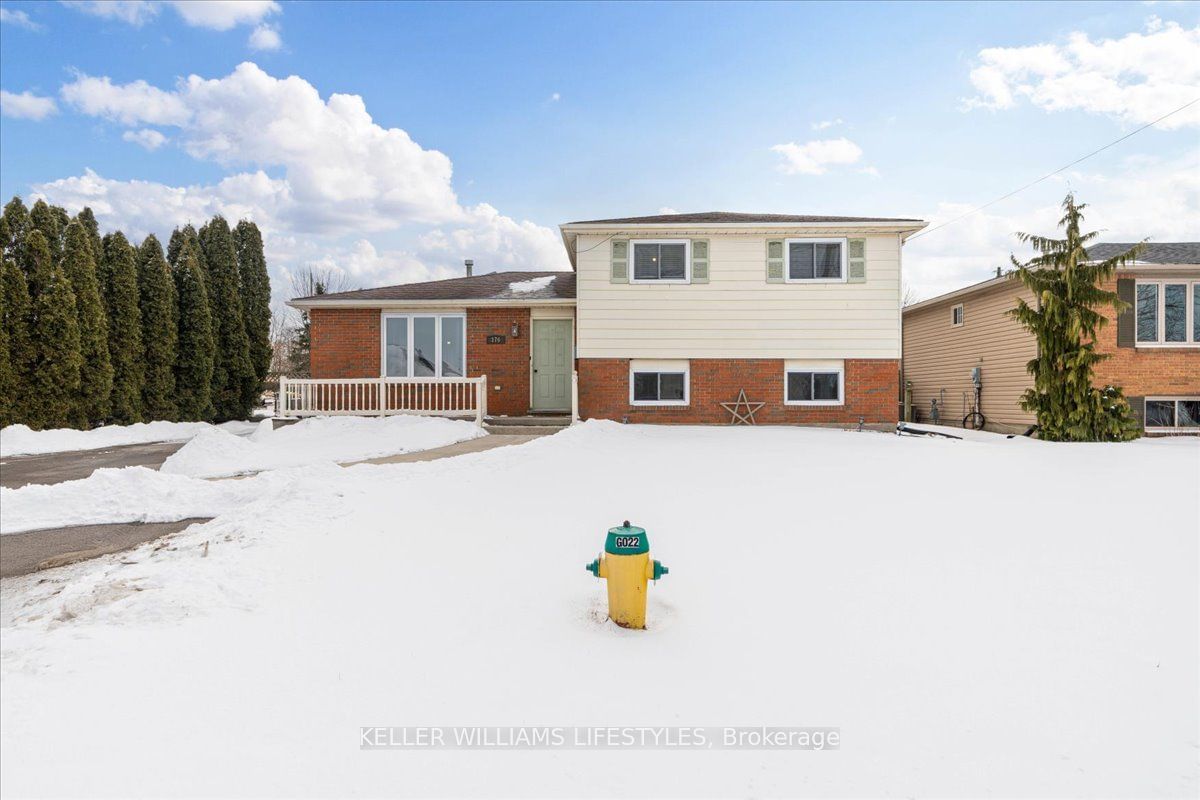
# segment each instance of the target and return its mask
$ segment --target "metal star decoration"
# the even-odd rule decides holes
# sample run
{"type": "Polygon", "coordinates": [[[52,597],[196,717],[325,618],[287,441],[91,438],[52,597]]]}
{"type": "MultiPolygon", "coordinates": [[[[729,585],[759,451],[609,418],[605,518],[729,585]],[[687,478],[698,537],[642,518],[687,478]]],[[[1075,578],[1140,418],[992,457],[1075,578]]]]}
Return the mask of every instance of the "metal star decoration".
{"type": "Polygon", "coordinates": [[[765,402],[751,402],[747,400],[745,390],[741,389],[736,402],[722,402],[718,404],[732,414],[731,425],[743,424],[750,425],[756,425],[754,413],[765,405],[765,402]],[[739,411],[742,407],[746,411],[739,411]]]}

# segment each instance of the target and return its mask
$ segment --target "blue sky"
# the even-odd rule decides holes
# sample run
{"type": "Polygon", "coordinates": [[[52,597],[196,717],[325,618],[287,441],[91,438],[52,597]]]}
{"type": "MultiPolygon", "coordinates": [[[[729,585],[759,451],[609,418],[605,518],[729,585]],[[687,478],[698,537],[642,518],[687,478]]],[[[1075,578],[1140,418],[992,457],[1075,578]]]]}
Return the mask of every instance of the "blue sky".
{"type": "MultiPolygon", "coordinates": [[[[285,294],[288,273],[309,265],[342,269],[355,286],[455,275],[466,255],[486,269],[565,268],[555,226],[564,221],[674,209],[910,216],[941,222],[1050,171],[1200,96],[1200,5],[1179,3],[893,4],[553,4],[95,3],[2,3],[0,82],[5,93],[0,131],[0,193],[95,207],[102,224],[140,236],[214,213],[255,218],[265,230],[277,295],[285,294]]],[[[906,247],[906,280],[920,297],[981,278],[1013,250],[1013,230],[1051,231],[1063,193],[1075,188],[1110,239],[1200,240],[1200,106],[1195,106],[1049,181],[906,247]]]]}

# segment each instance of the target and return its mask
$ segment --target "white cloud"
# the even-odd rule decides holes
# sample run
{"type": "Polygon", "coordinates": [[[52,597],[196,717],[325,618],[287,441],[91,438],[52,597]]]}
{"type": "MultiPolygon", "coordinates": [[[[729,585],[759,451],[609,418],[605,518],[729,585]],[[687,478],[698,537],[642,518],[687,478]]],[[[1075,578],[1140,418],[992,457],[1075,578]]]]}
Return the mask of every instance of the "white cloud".
{"type": "MultiPolygon", "coordinates": [[[[1200,96],[1200,26],[1190,29],[1151,17],[1145,34],[1134,32],[1117,39],[1091,40],[1085,32],[1071,33],[1064,44],[1043,43],[1021,47],[983,49],[969,77],[978,94],[963,101],[963,109],[982,108],[998,111],[1014,107],[1023,99],[1046,111],[1078,110],[1107,115],[1126,123],[1145,124],[1200,96]]],[[[1200,125],[1200,104],[1164,120],[1159,126],[1166,129],[1200,125]]]]}
{"type": "MultiPolygon", "coordinates": [[[[1075,190],[1078,200],[1088,204],[1084,230],[1102,230],[1101,241],[1137,241],[1148,237],[1155,241],[1196,241],[1200,209],[1200,155],[1195,153],[1173,161],[1139,155],[1126,159],[1119,170],[1110,175],[1074,172],[1053,178],[1004,205],[975,214],[935,232],[910,241],[904,248],[904,279],[923,300],[994,276],[996,266],[1008,269],[1010,253],[1023,260],[1033,254],[1012,236],[1016,230],[1059,237],[1057,223],[1062,214],[1059,204],[1068,190],[1075,190]]],[[[974,208],[968,203],[947,200],[923,216],[932,228],[974,208]]]]}
{"type": "MultiPolygon", "coordinates": [[[[224,32],[240,25],[260,25],[265,18],[282,10],[275,0],[61,0],[65,5],[97,17],[114,20],[139,27],[156,18],[164,6],[173,8],[186,25],[224,32]]],[[[280,35],[272,27],[269,34],[252,34],[252,41],[256,35],[269,38],[272,32],[277,41],[280,35]]],[[[266,46],[257,49],[274,49],[266,46]]]]}
{"type": "Polygon", "coordinates": [[[823,120],[818,122],[812,123],[811,128],[815,131],[819,131],[829,129],[829,128],[843,124],[843,120],[840,118],[832,120],[823,120]]]}
{"type": "Polygon", "coordinates": [[[827,173],[828,167],[855,164],[861,159],[862,151],[858,145],[843,137],[837,139],[815,140],[800,144],[794,142],[775,145],[770,149],[782,156],[783,161],[778,168],[786,174],[800,174],[817,175],[827,173]]]}
{"type": "Polygon", "coordinates": [[[45,26],[31,19],[25,11],[0,7],[0,24],[9,24],[32,31],[39,31],[43,30],[45,26]]]}
{"type": "Polygon", "coordinates": [[[550,95],[549,101],[553,102],[557,102],[561,100],[561,96],[559,92],[555,92],[550,95]]]}
{"type": "Polygon", "coordinates": [[[200,222],[215,213],[256,220],[281,260],[280,271],[327,258],[355,260],[343,268],[362,278],[361,284],[433,278],[448,270],[460,270],[463,257],[473,257],[481,269],[565,269],[566,257],[556,230],[507,217],[486,203],[463,207],[453,189],[451,160],[439,151],[423,148],[402,129],[382,127],[372,119],[361,96],[334,93],[324,100],[313,86],[297,76],[278,79],[247,62],[223,78],[207,79],[192,75],[167,91],[145,83],[115,84],[108,79],[81,76],[63,88],[63,97],[82,112],[125,125],[125,139],[149,145],[153,129],[132,130],[144,124],[173,127],[175,142],[191,157],[231,168],[232,173],[216,184],[173,186],[157,182],[112,180],[89,169],[82,175],[36,185],[35,192],[74,211],[89,204],[106,227],[120,227],[130,235],[167,234],[179,223],[200,222]],[[408,237],[408,248],[376,250],[373,258],[363,246],[374,233],[408,237]]]}
{"type": "Polygon", "coordinates": [[[99,78],[81,74],[72,82],[64,85],[60,91],[63,100],[84,114],[101,117],[127,125],[146,123],[158,125],[181,125],[186,123],[190,115],[190,111],[178,96],[155,87],[142,80],[122,85],[114,85],[108,77],[99,78]]]}
{"type": "Polygon", "coordinates": [[[167,141],[167,137],[157,130],[147,128],[134,131],[125,131],[122,135],[122,140],[136,144],[147,150],[152,151],[160,147],[167,141]]]}
{"type": "Polygon", "coordinates": [[[248,44],[251,49],[261,51],[273,51],[282,48],[282,39],[277,29],[271,25],[265,24],[260,24],[251,33],[248,40],[248,44]]]}
{"type": "Polygon", "coordinates": [[[17,94],[4,90],[0,90],[0,114],[14,118],[35,120],[39,121],[57,112],[57,106],[53,98],[40,96],[27,91],[17,94]]]}
{"type": "Polygon", "coordinates": [[[674,208],[666,206],[661,206],[663,207],[659,207],[656,213],[659,215],[672,215],[680,213],[674,208]]]}
{"type": "Polygon", "coordinates": [[[63,4],[93,16],[115,20],[139,27],[154,18],[159,12],[160,7],[158,3],[147,0],[62,0],[63,4]]]}
{"type": "Polygon", "coordinates": [[[257,24],[266,17],[280,11],[280,5],[272,0],[176,0],[170,3],[188,25],[223,31],[242,24],[257,24]]]}

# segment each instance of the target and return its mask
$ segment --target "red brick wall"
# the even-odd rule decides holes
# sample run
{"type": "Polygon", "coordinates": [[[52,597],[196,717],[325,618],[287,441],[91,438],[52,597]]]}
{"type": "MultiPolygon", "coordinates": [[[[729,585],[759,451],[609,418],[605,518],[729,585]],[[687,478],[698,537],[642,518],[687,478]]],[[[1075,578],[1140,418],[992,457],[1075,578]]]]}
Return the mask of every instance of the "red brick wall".
{"type": "Polygon", "coordinates": [[[379,378],[381,371],[380,340],[380,309],[326,309],[314,309],[309,312],[311,324],[311,372],[313,378],[379,378]]]}
{"type": "Polygon", "coordinates": [[[899,360],[845,360],[845,405],[833,407],[784,405],[784,361],[779,359],[690,359],[690,404],[685,407],[660,407],[632,406],[629,402],[629,359],[578,359],[580,417],[621,420],[626,415],[631,423],[728,423],[732,415],[718,404],[736,400],[739,390],[745,389],[748,401],[766,403],[755,415],[756,422],[767,424],[856,424],[861,416],[868,424],[895,423],[898,417],[899,360]]]}
{"type": "MultiPolygon", "coordinates": [[[[1123,348],[1116,345],[1117,323],[1112,308],[1108,307],[1100,311],[1110,321],[1098,332],[1096,349],[1112,357],[1096,365],[1095,386],[1115,385],[1122,387],[1126,396],[1185,395],[1200,395],[1200,347],[1174,348],[1123,348]]],[[[1116,291],[1115,280],[1103,286],[1108,291],[1116,291]]],[[[1136,277],[1121,273],[1117,277],[1136,277]]]]}
{"type": "Polygon", "coordinates": [[[485,307],[467,309],[467,365],[469,377],[488,376],[488,413],[499,415],[524,415],[529,411],[530,393],[530,345],[531,339],[530,310],[526,308],[485,307]],[[504,344],[486,344],[487,335],[504,335],[504,344]],[[513,322],[518,323],[520,335],[515,339],[510,335],[513,322]]]}

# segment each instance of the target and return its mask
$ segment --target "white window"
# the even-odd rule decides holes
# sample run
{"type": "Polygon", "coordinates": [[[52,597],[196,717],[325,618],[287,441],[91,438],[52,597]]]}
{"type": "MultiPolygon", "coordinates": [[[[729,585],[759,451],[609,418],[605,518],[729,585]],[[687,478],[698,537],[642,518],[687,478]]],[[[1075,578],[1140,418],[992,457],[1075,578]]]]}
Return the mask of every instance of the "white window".
{"type": "Polygon", "coordinates": [[[844,361],[787,361],[785,365],[785,405],[824,406],[842,405],[844,401],[844,361]]]}
{"type": "Polygon", "coordinates": [[[787,282],[845,282],[847,273],[846,263],[847,253],[846,238],[821,239],[805,238],[785,240],[787,264],[787,282]]]}
{"type": "Polygon", "coordinates": [[[951,321],[953,327],[958,327],[963,325],[964,319],[964,306],[960,304],[952,307],[951,312],[951,321]]]}
{"type": "Polygon", "coordinates": [[[1169,430],[1194,431],[1200,429],[1200,397],[1190,398],[1145,398],[1145,427],[1147,431],[1161,430],[1169,430]]]}
{"type": "Polygon", "coordinates": [[[387,377],[464,377],[466,373],[465,362],[465,317],[461,315],[384,314],[382,329],[382,356],[381,373],[387,377]]]}
{"type": "Polygon", "coordinates": [[[1161,280],[1157,281],[1137,281],[1135,296],[1135,320],[1136,342],[1139,346],[1187,346],[1200,344],[1200,281],[1161,280]]]}
{"type": "Polygon", "coordinates": [[[631,279],[633,283],[651,282],[658,283],[688,283],[690,279],[690,240],[633,240],[631,244],[633,251],[632,256],[633,270],[631,279]]]}
{"type": "Polygon", "coordinates": [[[637,406],[658,406],[675,405],[684,406],[689,404],[689,362],[685,360],[657,361],[643,360],[632,360],[630,367],[630,404],[637,406]]]}

